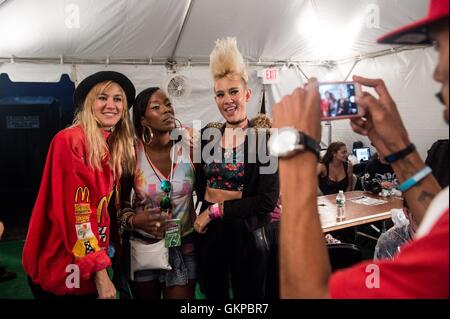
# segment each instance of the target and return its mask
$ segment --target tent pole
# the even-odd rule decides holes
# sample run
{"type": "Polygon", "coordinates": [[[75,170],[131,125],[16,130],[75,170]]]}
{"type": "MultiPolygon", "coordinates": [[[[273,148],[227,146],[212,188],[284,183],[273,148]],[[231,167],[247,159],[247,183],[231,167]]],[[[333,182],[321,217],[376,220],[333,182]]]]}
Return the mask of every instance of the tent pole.
{"type": "Polygon", "coordinates": [[[310,80],[309,79],[309,78],[304,72],[298,64],[296,64],[296,67],[303,76],[305,77],[306,81],[310,80]]]}
{"type": "Polygon", "coordinates": [[[180,42],[186,26],[190,16],[190,14],[194,5],[195,1],[196,0],[189,0],[189,3],[188,8],[184,16],[183,23],[173,50],[172,53],[171,57],[169,61],[172,62],[176,61],[175,60],[175,56],[180,42]]]}
{"type": "Polygon", "coordinates": [[[355,68],[356,66],[360,61],[358,58],[357,61],[356,59],[353,65],[345,78],[344,82],[345,80],[346,82],[355,68]]]}

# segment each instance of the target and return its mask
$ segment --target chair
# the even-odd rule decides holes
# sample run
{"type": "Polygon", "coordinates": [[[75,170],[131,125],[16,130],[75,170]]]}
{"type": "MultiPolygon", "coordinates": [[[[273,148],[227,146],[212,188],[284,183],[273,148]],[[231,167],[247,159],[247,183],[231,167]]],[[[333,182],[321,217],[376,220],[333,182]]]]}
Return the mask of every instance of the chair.
{"type": "Polygon", "coordinates": [[[352,190],[353,192],[356,188],[356,187],[358,180],[358,176],[354,174],[352,174],[352,190]]]}
{"type": "Polygon", "coordinates": [[[356,245],[352,244],[342,243],[336,244],[327,244],[327,247],[329,255],[330,263],[332,268],[332,272],[341,269],[349,267],[353,265],[362,261],[362,254],[360,250],[356,245]]]}
{"type": "Polygon", "coordinates": [[[363,176],[365,172],[367,166],[367,162],[361,162],[363,163],[359,163],[353,166],[353,173],[357,175],[358,176],[363,176]]]}

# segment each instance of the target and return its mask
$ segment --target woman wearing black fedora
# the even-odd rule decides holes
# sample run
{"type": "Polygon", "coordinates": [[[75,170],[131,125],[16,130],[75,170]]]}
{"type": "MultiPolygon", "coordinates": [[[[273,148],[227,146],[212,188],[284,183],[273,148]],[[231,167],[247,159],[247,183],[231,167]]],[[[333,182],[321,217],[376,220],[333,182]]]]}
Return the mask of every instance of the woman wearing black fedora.
{"type": "Polygon", "coordinates": [[[109,246],[110,234],[110,221],[108,206],[121,176],[134,172],[135,158],[133,147],[133,130],[129,117],[129,109],[135,100],[135,88],[131,81],[121,73],[103,70],[84,79],[75,90],[74,99],[77,110],[73,125],[57,134],[50,146],[39,192],[33,211],[23,252],[23,266],[29,280],[30,287],[36,299],[79,298],[115,298],[116,290],[109,277],[106,269],[110,266],[114,248],[109,246]]]}

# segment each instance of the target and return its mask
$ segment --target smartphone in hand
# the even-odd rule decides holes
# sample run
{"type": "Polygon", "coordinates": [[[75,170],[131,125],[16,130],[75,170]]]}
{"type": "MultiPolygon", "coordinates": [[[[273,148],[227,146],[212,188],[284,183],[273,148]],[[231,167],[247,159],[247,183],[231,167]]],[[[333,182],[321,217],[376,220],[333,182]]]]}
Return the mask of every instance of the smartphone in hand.
{"type": "Polygon", "coordinates": [[[321,116],[321,121],[327,121],[345,119],[357,117],[362,117],[364,114],[364,109],[360,107],[356,104],[356,96],[361,93],[361,88],[360,84],[353,82],[323,82],[319,84],[321,116]]]}

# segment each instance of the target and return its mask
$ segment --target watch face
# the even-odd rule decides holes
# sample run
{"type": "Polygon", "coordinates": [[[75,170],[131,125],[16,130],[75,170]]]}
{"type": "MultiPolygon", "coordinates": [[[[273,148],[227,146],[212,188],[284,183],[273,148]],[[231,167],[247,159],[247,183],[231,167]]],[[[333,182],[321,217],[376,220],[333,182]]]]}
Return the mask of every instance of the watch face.
{"type": "Polygon", "coordinates": [[[271,155],[278,157],[288,156],[290,153],[294,151],[299,141],[299,135],[298,131],[292,128],[284,128],[279,130],[271,136],[269,142],[269,147],[271,155]]]}

